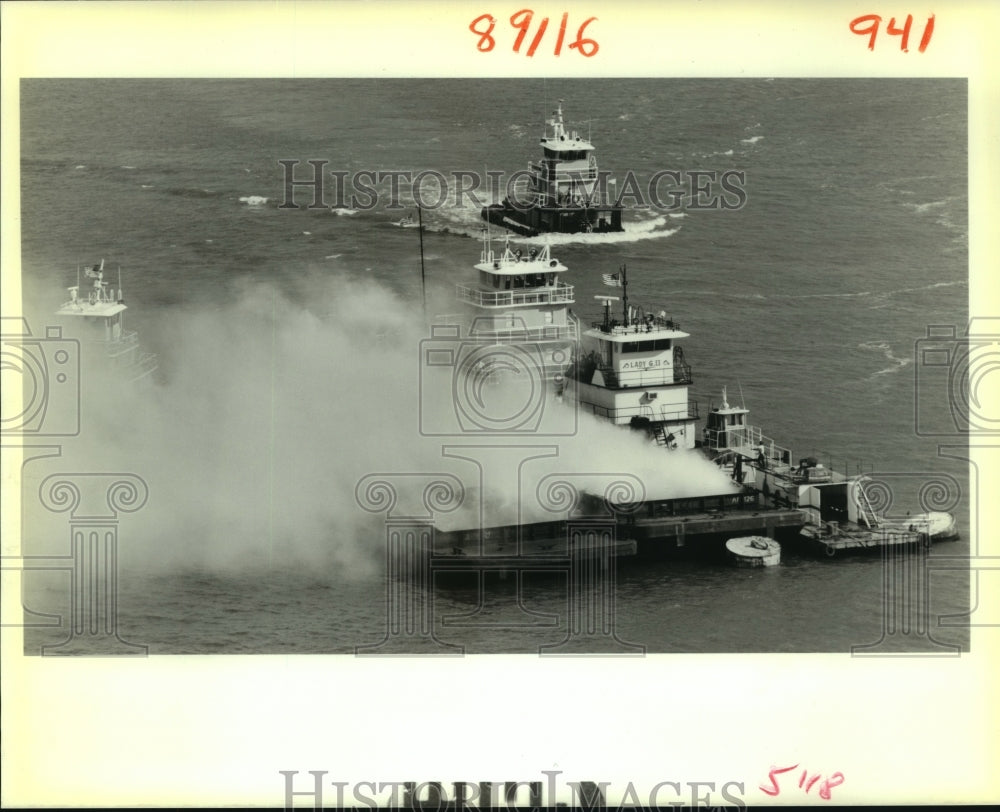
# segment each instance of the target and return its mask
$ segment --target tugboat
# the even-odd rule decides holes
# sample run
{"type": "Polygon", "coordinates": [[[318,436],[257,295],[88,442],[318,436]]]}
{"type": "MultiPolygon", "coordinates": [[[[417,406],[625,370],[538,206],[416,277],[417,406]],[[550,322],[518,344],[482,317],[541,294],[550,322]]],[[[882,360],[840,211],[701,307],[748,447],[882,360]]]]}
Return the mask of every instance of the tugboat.
{"type": "Polygon", "coordinates": [[[568,132],[565,128],[560,100],[558,108],[546,122],[547,128],[540,141],[544,155],[539,162],[529,164],[527,189],[523,200],[508,196],[502,203],[489,205],[482,210],[483,219],[523,236],[536,236],[542,233],[622,232],[622,208],[614,199],[614,181],[602,178],[598,171],[594,145],[574,131],[568,132]]]}
{"type": "Polygon", "coordinates": [[[567,272],[567,267],[551,256],[549,245],[533,249],[511,248],[509,239],[505,239],[502,251],[494,252],[488,232],[484,232],[483,248],[479,263],[474,266],[479,276],[478,285],[456,284],[456,296],[459,301],[473,306],[474,313],[469,336],[481,344],[516,344],[529,341],[532,354],[538,353],[540,375],[547,381],[559,381],[572,360],[578,333],[578,324],[569,307],[574,303],[574,287],[560,281],[560,274],[567,272]]]}
{"type": "Polygon", "coordinates": [[[79,270],[77,284],[67,288],[71,298],[61,306],[56,315],[62,317],[69,317],[84,325],[85,329],[82,336],[87,343],[103,348],[114,369],[129,381],[137,381],[151,376],[159,367],[156,354],[143,351],[135,331],[126,330],[124,294],[121,285],[121,274],[119,268],[119,280],[117,292],[104,281],[104,259],[100,263],[86,269],[85,276],[94,280],[91,290],[85,296],[80,293],[79,270]]]}
{"type": "Polygon", "coordinates": [[[665,312],[653,313],[629,305],[627,295],[627,269],[623,266],[617,274],[605,274],[602,279],[606,285],[622,288],[622,320],[612,318],[611,307],[620,298],[609,296],[596,296],[604,304],[604,319],[595,322],[581,336],[580,352],[571,374],[576,380],[578,402],[582,411],[589,412],[618,425],[627,425],[636,430],[643,430],[660,446],[670,449],[684,448],[693,449],[696,445],[695,425],[699,418],[696,403],[690,401],[691,367],[686,362],[678,340],[689,337],[665,312]]]}
{"type": "Polygon", "coordinates": [[[944,512],[919,514],[902,522],[888,520],[874,508],[865,490],[871,479],[864,475],[849,476],[824,465],[812,456],[803,457],[794,465],[791,451],[778,445],[758,428],[747,423],[748,408],[730,406],[723,387],[721,406],[711,408],[701,442],[702,450],[741,484],[750,486],[760,494],[765,504],[799,510],[805,519],[798,540],[814,552],[833,558],[842,551],[936,542],[956,539],[958,535],[954,516],[944,512]]]}

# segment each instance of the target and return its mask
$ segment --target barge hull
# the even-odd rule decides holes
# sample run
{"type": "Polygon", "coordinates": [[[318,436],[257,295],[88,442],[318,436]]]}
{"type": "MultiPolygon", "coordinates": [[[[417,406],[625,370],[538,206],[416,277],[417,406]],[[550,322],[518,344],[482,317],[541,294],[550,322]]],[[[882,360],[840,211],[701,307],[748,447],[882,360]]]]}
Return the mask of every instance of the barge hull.
{"type": "Polygon", "coordinates": [[[490,223],[510,230],[522,236],[536,236],[542,233],[609,233],[622,231],[622,208],[613,206],[575,207],[536,206],[528,208],[514,206],[509,203],[494,204],[482,209],[482,218],[490,223]]]}

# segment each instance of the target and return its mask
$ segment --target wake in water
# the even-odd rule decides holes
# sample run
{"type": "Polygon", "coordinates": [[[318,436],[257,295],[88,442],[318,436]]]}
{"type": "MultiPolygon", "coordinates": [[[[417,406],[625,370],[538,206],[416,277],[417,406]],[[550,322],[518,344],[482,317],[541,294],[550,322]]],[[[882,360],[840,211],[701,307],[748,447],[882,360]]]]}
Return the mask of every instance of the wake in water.
{"type": "Polygon", "coordinates": [[[530,244],[568,245],[572,244],[597,245],[631,243],[669,237],[678,232],[680,227],[671,228],[667,226],[667,217],[662,215],[638,222],[623,222],[624,231],[605,233],[547,234],[529,238],[520,238],[520,241],[530,244]]]}
{"type": "Polygon", "coordinates": [[[891,362],[891,365],[875,372],[870,375],[868,380],[873,380],[882,375],[897,373],[911,364],[914,360],[910,357],[906,357],[900,358],[893,353],[891,345],[886,342],[864,342],[858,345],[859,348],[868,351],[878,353],[891,362]]]}

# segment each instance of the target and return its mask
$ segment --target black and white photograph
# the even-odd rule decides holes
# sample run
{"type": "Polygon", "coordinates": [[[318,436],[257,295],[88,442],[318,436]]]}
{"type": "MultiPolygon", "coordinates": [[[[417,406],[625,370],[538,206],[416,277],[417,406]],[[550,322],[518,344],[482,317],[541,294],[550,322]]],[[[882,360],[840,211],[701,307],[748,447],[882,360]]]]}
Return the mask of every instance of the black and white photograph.
{"type": "MultiPolygon", "coordinates": [[[[233,713],[245,739],[295,736],[293,721],[272,721],[283,696],[302,713],[314,688],[321,710],[306,742],[359,727],[364,742],[354,751],[259,748],[252,788],[228,789],[243,769],[230,761],[211,799],[255,805],[485,808],[495,806],[743,806],[777,803],[920,802],[913,790],[882,782],[878,760],[859,771],[838,708],[909,690],[885,711],[963,702],[992,625],[988,498],[995,435],[998,320],[979,290],[969,234],[991,219],[969,199],[981,176],[975,79],[958,71],[750,71],[595,71],[611,19],[575,10],[461,7],[454,35],[475,65],[462,72],[346,70],[341,55],[325,73],[25,70],[4,85],[15,94],[17,129],[5,118],[4,254],[3,375],[4,508],[18,514],[16,538],[4,531],[4,650],[56,687],[60,668],[100,668],[115,684],[152,671],[202,695],[163,735],[180,748],[236,735],[216,714],[233,713]],[[637,757],[559,756],[560,730],[582,731],[591,713],[615,727],[612,696],[654,725],[638,734],[646,743],[689,701],[717,728],[728,713],[760,714],[734,740],[781,721],[758,753],[729,744],[714,758],[707,731],[693,730],[695,757],[674,742],[637,757]],[[403,741],[380,753],[373,742],[389,730],[482,719],[514,744],[542,725],[548,758],[485,754],[471,774],[449,746],[402,763],[403,741]],[[522,59],[521,74],[474,69],[496,50],[522,59]],[[383,688],[412,679],[415,692],[383,701],[383,688]]],[[[836,24],[860,56],[893,47],[914,64],[942,35],[942,20],[915,7],[907,20],[849,12],[836,24]]],[[[81,792],[104,803],[195,804],[155,776],[110,792],[104,767],[81,792]]],[[[966,785],[975,800],[986,792],[975,747],[966,785]]],[[[900,774],[931,773],[936,756],[921,749],[900,774]]],[[[912,729],[885,720],[879,747],[912,729]]],[[[139,717],[147,701],[125,688],[139,717]]],[[[130,734],[120,706],[112,728],[130,734]]]]}
{"type": "MultiPolygon", "coordinates": [[[[969,554],[968,462],[961,446],[964,415],[952,403],[968,315],[967,92],[964,80],[769,79],[753,80],[40,80],[22,82],[22,274],[28,324],[62,324],[62,341],[79,341],[79,428],[59,456],[26,466],[25,553],[56,558],[66,545],[58,527],[95,512],[83,499],[105,497],[59,475],[72,460],[98,490],[97,472],[126,472],[113,563],[116,583],[102,588],[96,619],[84,591],[78,623],[27,625],[25,653],[134,644],[151,654],[378,653],[378,643],[408,653],[647,652],[651,653],[844,652],[863,647],[967,651],[968,574],[932,568],[936,552],[969,554]],[[918,604],[895,607],[881,588],[885,577],[926,578],[918,604]],[[903,628],[947,615],[952,625],[903,628]],[[931,363],[931,350],[952,355],[948,367],[931,363]]],[[[65,570],[35,570],[25,583],[32,613],[72,618],[65,570]]],[[[31,418],[43,435],[62,414],[55,382],[49,411],[31,418]]],[[[34,344],[50,370],[60,338],[34,344]]]]}

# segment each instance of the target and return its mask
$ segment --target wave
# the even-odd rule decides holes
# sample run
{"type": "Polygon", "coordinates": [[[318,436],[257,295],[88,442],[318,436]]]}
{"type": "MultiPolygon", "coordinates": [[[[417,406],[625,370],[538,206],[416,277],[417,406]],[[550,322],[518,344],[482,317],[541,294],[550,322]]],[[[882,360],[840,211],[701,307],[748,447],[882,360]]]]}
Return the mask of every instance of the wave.
{"type": "Polygon", "coordinates": [[[331,211],[334,214],[338,216],[353,216],[359,213],[359,210],[350,208],[332,208],[331,211]]]}
{"type": "Polygon", "coordinates": [[[638,223],[625,222],[623,232],[600,233],[548,234],[527,238],[520,238],[519,241],[529,244],[569,245],[573,244],[596,245],[629,243],[669,237],[678,232],[680,227],[666,228],[666,217],[660,216],[638,223]]]}
{"type": "Polygon", "coordinates": [[[269,198],[264,196],[254,195],[239,197],[239,201],[248,205],[249,206],[261,206],[267,204],[269,198]]]}
{"type": "Polygon", "coordinates": [[[900,358],[893,353],[890,343],[879,341],[858,343],[858,347],[863,350],[879,353],[891,362],[891,365],[882,369],[876,371],[869,376],[869,381],[879,376],[898,372],[911,364],[914,360],[910,357],[906,357],[900,358]]]}
{"type": "Polygon", "coordinates": [[[757,135],[741,140],[741,143],[748,144],[755,144],[765,137],[761,135],[757,135]]]}
{"type": "Polygon", "coordinates": [[[948,199],[919,204],[911,203],[903,203],[906,207],[914,209],[918,213],[924,213],[931,209],[947,205],[951,198],[948,199]]]}

